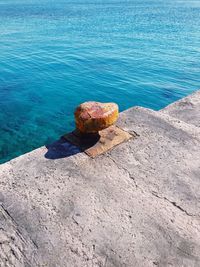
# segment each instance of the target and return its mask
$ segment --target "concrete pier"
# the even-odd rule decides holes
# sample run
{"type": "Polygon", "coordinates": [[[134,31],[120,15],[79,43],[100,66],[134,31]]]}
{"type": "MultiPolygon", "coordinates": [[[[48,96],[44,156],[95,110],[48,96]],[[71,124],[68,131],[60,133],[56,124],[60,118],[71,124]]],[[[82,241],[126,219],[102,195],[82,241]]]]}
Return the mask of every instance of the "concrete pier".
{"type": "Polygon", "coordinates": [[[118,126],[131,133],[137,133],[137,137],[116,147],[112,150],[96,158],[92,159],[62,139],[49,146],[40,148],[10,161],[0,166],[0,266],[31,267],[39,266],[58,267],[161,267],[167,266],[188,267],[200,267],[200,91],[199,91],[157,112],[145,108],[135,107],[121,113],[118,126]]]}

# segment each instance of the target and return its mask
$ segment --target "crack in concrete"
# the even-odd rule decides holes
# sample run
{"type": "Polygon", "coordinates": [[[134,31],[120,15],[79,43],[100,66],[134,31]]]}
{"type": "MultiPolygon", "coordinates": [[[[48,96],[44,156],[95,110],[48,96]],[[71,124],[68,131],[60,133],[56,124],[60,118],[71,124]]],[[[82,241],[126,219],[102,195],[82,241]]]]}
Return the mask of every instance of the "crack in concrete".
{"type": "Polygon", "coordinates": [[[165,197],[160,196],[157,192],[153,191],[152,190],[151,194],[156,197],[160,199],[162,199],[166,201],[171,204],[178,209],[183,212],[188,216],[193,217],[198,217],[197,215],[190,213],[179,205],[174,201],[172,201],[165,197]]]}
{"type": "MultiPolygon", "coordinates": [[[[195,214],[190,213],[179,205],[174,201],[169,200],[167,197],[163,197],[159,195],[158,194],[157,192],[153,191],[149,191],[152,195],[160,199],[162,199],[173,205],[175,207],[186,214],[187,216],[194,217],[200,217],[195,214]]],[[[127,169],[120,165],[112,158],[110,153],[107,154],[107,155],[110,160],[112,160],[112,161],[117,167],[117,168],[122,170],[126,172],[127,173],[128,173],[130,179],[132,179],[134,183],[136,189],[138,189],[143,193],[144,193],[143,189],[140,187],[138,185],[135,179],[130,173],[127,169]]]]}
{"type": "Polygon", "coordinates": [[[72,217],[72,219],[75,224],[79,227],[80,227],[80,228],[83,232],[84,229],[80,224],[75,218],[73,214],[72,217]]]}
{"type": "Polygon", "coordinates": [[[127,169],[118,164],[111,156],[109,153],[107,155],[109,159],[111,159],[113,163],[117,166],[117,168],[122,170],[126,172],[131,180],[133,180],[134,184],[136,189],[139,189],[143,192],[141,188],[140,189],[135,179],[130,173],[127,169]]]}
{"type": "MultiPolygon", "coordinates": [[[[5,218],[8,218],[10,222],[13,226],[16,231],[16,233],[21,240],[22,240],[26,245],[27,241],[24,237],[20,230],[19,229],[17,222],[15,220],[6,208],[1,204],[0,206],[0,210],[3,214],[5,218]]],[[[29,235],[29,239],[35,248],[38,249],[38,247],[34,240],[31,239],[29,235]]]]}

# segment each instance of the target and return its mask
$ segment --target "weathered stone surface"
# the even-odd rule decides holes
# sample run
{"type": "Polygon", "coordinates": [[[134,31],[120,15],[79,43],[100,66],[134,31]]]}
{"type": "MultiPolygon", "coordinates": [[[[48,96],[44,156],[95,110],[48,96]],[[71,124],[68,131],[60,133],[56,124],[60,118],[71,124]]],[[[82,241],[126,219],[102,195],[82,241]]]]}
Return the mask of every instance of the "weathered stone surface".
{"type": "Polygon", "coordinates": [[[118,117],[118,105],[114,103],[110,103],[90,102],[86,102],[77,107],[75,111],[75,117],[76,125],[77,129],[84,133],[95,133],[108,127],[115,123],[118,117]]]}
{"type": "Polygon", "coordinates": [[[119,166],[124,166],[128,165],[130,175],[134,177],[138,187],[145,188],[157,194],[161,197],[166,198],[182,209],[188,214],[192,216],[200,217],[200,202],[196,200],[200,198],[199,184],[200,170],[200,128],[199,128],[163,113],[157,112],[147,109],[137,107],[128,110],[122,113],[118,122],[119,126],[129,132],[135,131],[139,134],[139,138],[135,139],[133,142],[129,142],[129,147],[124,144],[115,148],[111,153],[112,157],[119,166]],[[123,152],[127,157],[122,157],[123,152]]]}
{"type": "Polygon", "coordinates": [[[140,136],[118,146],[108,153],[94,159],[89,158],[86,154],[81,153],[65,140],[61,140],[48,148],[42,147],[15,159],[0,166],[0,266],[11,266],[86,267],[98,267],[102,266],[111,267],[199,267],[200,263],[200,190],[200,140],[199,127],[163,113],[141,108],[132,108],[120,114],[118,125],[128,132],[137,132],[140,136]]]}
{"type": "Polygon", "coordinates": [[[200,127],[200,90],[192,94],[185,98],[173,103],[162,110],[159,112],[167,114],[171,116],[181,120],[190,124],[194,124],[196,126],[200,127]]]}

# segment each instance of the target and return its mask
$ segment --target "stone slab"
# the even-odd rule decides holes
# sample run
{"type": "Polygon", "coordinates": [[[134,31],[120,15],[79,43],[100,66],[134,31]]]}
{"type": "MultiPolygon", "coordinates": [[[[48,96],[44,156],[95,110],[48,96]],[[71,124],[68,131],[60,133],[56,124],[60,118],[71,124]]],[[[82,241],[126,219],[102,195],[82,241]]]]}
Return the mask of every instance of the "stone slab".
{"type": "Polygon", "coordinates": [[[199,188],[200,184],[200,142],[199,127],[188,123],[164,113],[136,107],[121,113],[118,126],[131,134],[136,132],[138,136],[129,140],[110,151],[94,159],[90,158],[76,147],[62,139],[47,147],[42,147],[8,162],[0,166],[0,267],[9,266],[88,267],[153,267],[157,266],[194,267],[200,267],[200,200],[199,188]]]}
{"type": "Polygon", "coordinates": [[[200,90],[178,101],[173,103],[162,110],[161,111],[161,112],[169,115],[190,124],[194,124],[195,126],[200,127],[200,90]]]}

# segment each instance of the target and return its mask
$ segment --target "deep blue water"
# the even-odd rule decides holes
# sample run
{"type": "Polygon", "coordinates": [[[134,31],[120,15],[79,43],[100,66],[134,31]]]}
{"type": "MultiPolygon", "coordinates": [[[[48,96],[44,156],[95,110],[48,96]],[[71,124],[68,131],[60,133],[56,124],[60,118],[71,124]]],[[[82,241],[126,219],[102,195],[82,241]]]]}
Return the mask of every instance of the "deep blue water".
{"type": "Polygon", "coordinates": [[[79,103],[89,100],[106,101],[114,101],[118,103],[121,110],[137,105],[152,108],[157,110],[197,89],[200,85],[200,0],[192,1],[164,0],[160,1],[146,0],[119,1],[115,0],[92,0],[88,1],[80,0],[69,1],[65,0],[0,0],[0,137],[0,163],[52,141],[73,128],[73,110],[79,103]]]}

